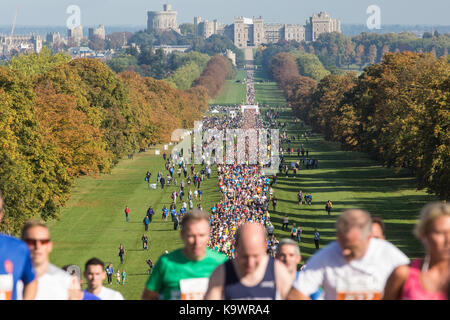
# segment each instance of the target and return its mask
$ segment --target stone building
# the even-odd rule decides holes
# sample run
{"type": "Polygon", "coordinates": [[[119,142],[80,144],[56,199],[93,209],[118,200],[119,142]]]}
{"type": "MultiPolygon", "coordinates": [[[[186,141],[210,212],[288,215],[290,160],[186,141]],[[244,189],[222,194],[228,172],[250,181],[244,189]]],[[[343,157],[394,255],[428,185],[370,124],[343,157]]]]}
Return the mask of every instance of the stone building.
{"type": "Polygon", "coordinates": [[[165,31],[172,30],[180,33],[179,27],[177,21],[177,11],[172,10],[172,6],[169,4],[164,4],[163,7],[163,11],[148,11],[147,32],[158,31],[165,31]]]}
{"type": "Polygon", "coordinates": [[[215,34],[219,34],[223,35],[225,31],[225,26],[224,24],[220,24],[216,19],[212,21],[204,20],[200,17],[194,17],[194,34],[200,36],[201,36],[206,39],[210,37],[211,35],[215,34]]]}
{"type": "Polygon", "coordinates": [[[104,25],[101,25],[96,28],[89,28],[89,40],[92,40],[94,36],[96,36],[101,39],[104,40],[106,39],[106,34],[104,25]]]}
{"type": "Polygon", "coordinates": [[[321,33],[341,32],[340,24],[340,20],[331,18],[328,13],[324,12],[320,12],[319,14],[315,14],[306,21],[306,41],[315,41],[321,33]]]}
{"type": "Polygon", "coordinates": [[[68,30],[68,41],[72,43],[73,45],[78,46],[80,45],[81,41],[83,38],[83,28],[80,24],[80,26],[69,29],[68,30]]]}
{"type": "Polygon", "coordinates": [[[194,31],[196,35],[207,38],[216,33],[222,33],[230,37],[233,41],[236,47],[243,48],[250,46],[258,46],[262,44],[275,43],[281,40],[292,41],[315,41],[321,33],[330,32],[341,32],[340,27],[340,20],[331,18],[326,12],[320,12],[319,14],[315,14],[307,20],[305,25],[285,24],[264,24],[263,17],[244,18],[246,17],[235,17],[232,25],[225,26],[223,29],[216,27],[218,24],[215,19],[211,26],[199,17],[194,18],[194,31]]]}
{"type": "Polygon", "coordinates": [[[42,45],[43,43],[42,39],[40,35],[20,35],[12,36],[0,36],[0,56],[9,56],[14,51],[21,53],[40,53],[42,49],[42,45]]]}

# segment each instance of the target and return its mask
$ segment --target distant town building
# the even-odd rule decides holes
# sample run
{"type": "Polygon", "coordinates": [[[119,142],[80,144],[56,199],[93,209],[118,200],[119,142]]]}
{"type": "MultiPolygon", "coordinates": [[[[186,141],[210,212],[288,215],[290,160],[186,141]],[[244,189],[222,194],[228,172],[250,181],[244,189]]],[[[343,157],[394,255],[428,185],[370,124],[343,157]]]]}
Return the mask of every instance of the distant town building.
{"type": "Polygon", "coordinates": [[[236,55],[232,50],[228,49],[226,51],[226,57],[230,59],[232,62],[235,67],[236,65],[236,55]]]}
{"type": "Polygon", "coordinates": [[[179,27],[177,21],[177,11],[172,10],[172,6],[169,4],[164,4],[163,7],[163,11],[148,11],[148,15],[147,28],[148,32],[157,31],[165,31],[172,30],[178,33],[180,33],[179,27]]]}
{"type": "Polygon", "coordinates": [[[319,14],[315,14],[306,21],[306,41],[316,41],[320,34],[325,33],[337,32],[341,32],[340,24],[341,24],[339,19],[332,19],[327,12],[320,12],[319,14]]]}
{"type": "Polygon", "coordinates": [[[332,19],[326,11],[315,14],[307,20],[305,25],[285,24],[265,24],[262,16],[250,18],[242,17],[235,17],[232,25],[225,26],[220,24],[215,19],[213,22],[203,21],[201,17],[194,17],[194,31],[197,36],[207,38],[214,34],[224,34],[231,38],[236,46],[239,48],[258,46],[262,44],[275,43],[281,40],[291,41],[294,40],[298,42],[303,41],[315,41],[321,33],[341,32],[340,23],[340,19],[332,19]]]}
{"type": "Polygon", "coordinates": [[[40,35],[24,35],[8,36],[2,35],[4,36],[0,36],[0,55],[7,57],[11,55],[15,51],[19,53],[40,53],[42,49],[42,39],[40,35]]]}
{"type": "Polygon", "coordinates": [[[215,34],[219,34],[223,35],[225,31],[225,26],[224,24],[220,24],[216,19],[212,21],[204,20],[200,17],[195,17],[194,20],[194,34],[202,37],[206,39],[210,37],[211,35],[215,34]]]}
{"type": "Polygon", "coordinates": [[[158,49],[162,49],[165,54],[170,54],[174,52],[185,52],[192,47],[189,45],[156,45],[154,46],[153,47],[153,52],[154,52],[158,49]]]}
{"type": "Polygon", "coordinates": [[[81,25],[80,26],[69,29],[68,30],[68,41],[77,46],[79,46],[83,37],[83,29],[81,25]]]}
{"type": "Polygon", "coordinates": [[[67,43],[66,39],[62,38],[59,32],[51,32],[46,34],[46,44],[50,47],[57,47],[65,45],[67,43]]]}
{"type": "Polygon", "coordinates": [[[106,39],[106,34],[104,25],[101,25],[96,28],[89,28],[89,36],[88,34],[89,40],[91,40],[96,36],[101,39],[104,40],[106,39]]]}

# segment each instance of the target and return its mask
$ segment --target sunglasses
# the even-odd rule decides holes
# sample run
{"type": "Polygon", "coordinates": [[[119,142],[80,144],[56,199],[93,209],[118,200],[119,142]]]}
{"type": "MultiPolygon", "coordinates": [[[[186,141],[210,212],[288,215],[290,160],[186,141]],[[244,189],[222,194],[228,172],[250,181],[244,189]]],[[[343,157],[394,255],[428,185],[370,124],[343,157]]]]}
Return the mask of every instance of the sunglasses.
{"type": "Polygon", "coordinates": [[[38,241],[41,245],[45,245],[47,244],[52,240],[48,239],[24,239],[24,242],[28,244],[28,245],[32,245],[36,246],[38,241]]]}

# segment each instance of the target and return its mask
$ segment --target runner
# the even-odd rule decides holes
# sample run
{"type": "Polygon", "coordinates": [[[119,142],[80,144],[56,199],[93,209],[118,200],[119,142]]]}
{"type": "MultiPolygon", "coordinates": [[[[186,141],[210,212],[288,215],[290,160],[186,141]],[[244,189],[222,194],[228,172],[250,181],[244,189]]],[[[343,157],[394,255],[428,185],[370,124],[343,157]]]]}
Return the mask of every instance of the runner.
{"type": "MultiPolygon", "coordinates": [[[[91,293],[103,300],[124,300],[123,295],[119,292],[103,286],[103,281],[105,280],[106,276],[104,263],[98,258],[91,258],[86,262],[85,267],[84,275],[87,280],[87,287],[86,291],[91,293]]],[[[121,271],[117,270],[117,276],[118,284],[120,284],[120,272],[121,271]]]]}
{"type": "Polygon", "coordinates": [[[236,259],[227,261],[218,267],[213,273],[210,278],[208,290],[204,299],[215,300],[223,299],[226,300],[266,300],[285,299],[292,284],[292,280],[287,269],[283,263],[268,256],[266,252],[266,236],[264,227],[258,223],[253,223],[249,222],[240,227],[237,233],[236,242],[236,259]]]}
{"type": "Polygon", "coordinates": [[[182,222],[182,226],[181,237],[184,243],[184,247],[167,254],[160,257],[155,266],[152,273],[147,282],[141,298],[147,300],[161,299],[166,300],[170,299],[183,300],[202,299],[207,288],[209,277],[214,269],[220,264],[228,259],[225,255],[215,252],[207,247],[210,232],[209,223],[209,217],[206,212],[195,210],[187,212],[182,222]]]}
{"type": "Polygon", "coordinates": [[[300,262],[302,258],[300,253],[300,249],[296,242],[295,242],[290,239],[286,238],[287,239],[282,239],[278,246],[276,254],[276,258],[284,264],[288,270],[290,277],[291,275],[292,283],[296,279],[298,274],[297,267],[300,262]]]}
{"type": "Polygon", "coordinates": [[[53,248],[53,244],[50,238],[50,233],[48,228],[43,222],[36,220],[31,220],[24,225],[21,235],[22,240],[28,245],[38,281],[38,286],[35,300],[69,300],[69,291],[71,287],[73,279],[63,270],[50,263],[50,254],[53,248]]]}
{"type": "MultiPolygon", "coordinates": [[[[35,298],[38,286],[38,282],[32,262],[29,248],[27,246],[23,241],[0,233],[0,300],[17,300],[18,292],[23,298],[25,300],[32,300],[35,298]],[[24,284],[20,293],[18,291],[17,283],[20,279],[24,284]]],[[[0,224],[3,217],[5,208],[1,192],[0,193],[0,224]]]]}
{"type": "Polygon", "coordinates": [[[408,300],[448,300],[448,295],[450,283],[450,205],[442,202],[435,202],[427,205],[423,208],[420,215],[420,219],[415,228],[414,233],[417,238],[424,244],[426,251],[426,255],[424,259],[417,259],[412,261],[411,265],[405,265],[397,267],[392,273],[387,281],[384,294],[384,300],[391,300],[397,299],[408,300]]]}
{"type": "Polygon", "coordinates": [[[371,236],[375,238],[381,239],[385,239],[385,237],[384,233],[385,227],[384,223],[382,219],[378,217],[372,217],[372,225],[371,236]]]}
{"type": "Polygon", "coordinates": [[[288,298],[306,300],[322,286],[325,300],[377,300],[382,298],[386,280],[396,267],[409,263],[409,259],[399,250],[387,241],[370,237],[371,229],[371,221],[370,214],[357,208],[343,212],[336,222],[337,239],[313,255],[308,261],[308,266],[300,274],[289,294],[288,298]]]}

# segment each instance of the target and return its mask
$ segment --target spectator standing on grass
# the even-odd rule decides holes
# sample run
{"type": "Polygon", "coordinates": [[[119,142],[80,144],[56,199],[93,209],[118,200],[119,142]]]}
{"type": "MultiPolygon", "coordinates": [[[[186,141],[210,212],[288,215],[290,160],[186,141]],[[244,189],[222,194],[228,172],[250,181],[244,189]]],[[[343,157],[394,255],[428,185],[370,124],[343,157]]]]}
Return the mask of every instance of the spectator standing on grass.
{"type": "Polygon", "coordinates": [[[114,269],[112,264],[111,262],[105,270],[107,275],[108,284],[111,285],[112,283],[112,276],[114,273],[114,269]]]}
{"type": "Polygon", "coordinates": [[[154,214],[155,213],[153,208],[152,207],[151,205],[147,211],[147,215],[149,219],[149,223],[153,222],[152,221],[152,218],[154,214]]]}
{"type": "Polygon", "coordinates": [[[120,284],[121,276],[120,270],[117,270],[116,275],[117,284],[120,284]]]}
{"type": "Polygon", "coordinates": [[[122,265],[123,263],[123,259],[125,254],[125,250],[123,245],[121,243],[119,247],[118,256],[120,257],[121,263],[122,265]]]}
{"type": "Polygon", "coordinates": [[[291,238],[292,240],[296,240],[297,238],[297,234],[298,230],[296,226],[296,223],[293,223],[293,226],[291,230],[291,238]]]}
{"type": "Polygon", "coordinates": [[[141,238],[143,246],[144,251],[145,250],[148,250],[148,239],[147,235],[143,234],[143,236],[141,238]]]}
{"type": "Polygon", "coordinates": [[[423,244],[426,251],[425,259],[414,259],[410,265],[405,264],[395,268],[387,281],[384,292],[384,300],[391,300],[397,299],[404,300],[449,300],[450,272],[450,205],[442,202],[434,202],[426,205],[421,211],[419,220],[414,230],[414,234],[423,244]]]}
{"type": "Polygon", "coordinates": [[[162,210],[162,217],[165,223],[167,220],[167,219],[169,211],[167,207],[166,206],[165,204],[162,210]]]}
{"type": "Polygon", "coordinates": [[[302,190],[299,190],[298,195],[298,205],[302,205],[303,199],[303,195],[302,190]]]}
{"type": "Polygon", "coordinates": [[[129,222],[129,216],[130,210],[127,205],[124,211],[126,216],[126,222],[129,222]]]}
{"type": "Polygon", "coordinates": [[[297,231],[297,239],[296,239],[299,244],[301,241],[301,235],[303,231],[300,226],[298,226],[297,231]]]}
{"type": "Polygon", "coordinates": [[[150,216],[146,215],[143,220],[144,227],[145,231],[148,231],[148,228],[150,221],[149,217],[150,216]]]}
{"type": "Polygon", "coordinates": [[[331,214],[332,204],[331,200],[328,200],[326,204],[325,209],[327,212],[329,216],[331,214]]]}
{"type": "Polygon", "coordinates": [[[176,212],[173,218],[174,226],[174,230],[178,230],[179,223],[180,221],[179,222],[179,217],[177,213],[176,212]]]}
{"type": "Polygon", "coordinates": [[[287,299],[309,300],[311,294],[315,293],[321,286],[323,290],[323,296],[325,300],[376,300],[381,299],[387,279],[395,268],[409,263],[409,259],[399,250],[389,242],[371,237],[371,218],[368,212],[357,209],[351,209],[342,213],[337,220],[336,225],[337,241],[332,242],[309,258],[307,266],[298,276],[289,294],[287,299]]]}
{"type": "Polygon", "coordinates": [[[289,222],[289,219],[288,214],[285,214],[284,219],[283,217],[283,222],[281,230],[287,230],[289,222]]]}
{"type": "Polygon", "coordinates": [[[273,207],[273,211],[276,212],[276,207],[278,199],[275,197],[273,197],[272,201],[273,207]]]}
{"type": "Polygon", "coordinates": [[[316,227],[315,229],[314,232],[314,241],[316,250],[320,249],[319,248],[320,234],[316,227]]]}

